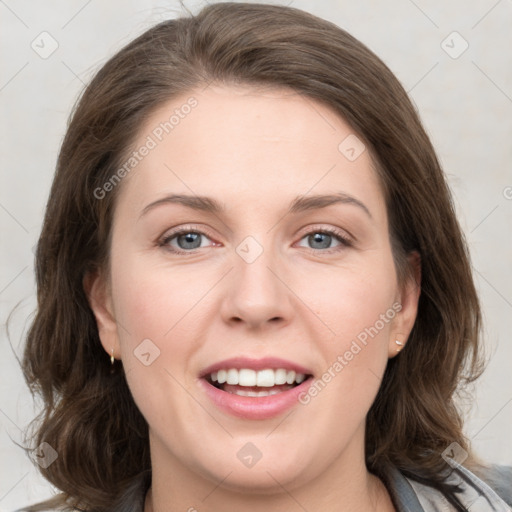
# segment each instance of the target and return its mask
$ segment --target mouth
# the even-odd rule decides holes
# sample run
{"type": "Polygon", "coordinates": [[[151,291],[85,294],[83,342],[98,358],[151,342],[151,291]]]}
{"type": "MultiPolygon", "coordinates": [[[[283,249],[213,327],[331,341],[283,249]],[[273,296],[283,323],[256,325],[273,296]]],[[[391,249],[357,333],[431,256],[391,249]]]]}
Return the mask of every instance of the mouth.
{"type": "Polygon", "coordinates": [[[287,391],[296,387],[312,375],[297,372],[293,370],[287,370],[283,368],[268,368],[257,371],[249,368],[227,368],[209,373],[205,378],[208,383],[222,391],[240,396],[251,397],[262,397],[275,395],[287,391]]]}
{"type": "Polygon", "coordinates": [[[224,412],[247,419],[266,419],[277,415],[298,403],[298,397],[313,381],[313,373],[306,368],[281,359],[267,358],[260,360],[256,360],[245,358],[237,358],[218,363],[207,368],[200,375],[201,386],[213,403],[224,412]]]}

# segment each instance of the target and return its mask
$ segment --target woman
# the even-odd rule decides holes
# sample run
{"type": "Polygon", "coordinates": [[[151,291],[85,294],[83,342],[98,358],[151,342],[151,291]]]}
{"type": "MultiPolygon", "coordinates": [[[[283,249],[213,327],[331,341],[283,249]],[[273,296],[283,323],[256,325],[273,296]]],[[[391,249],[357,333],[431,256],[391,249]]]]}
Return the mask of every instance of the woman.
{"type": "Polygon", "coordinates": [[[386,66],[362,44],[336,26],[297,9],[265,5],[226,3],[206,7],[196,16],[163,22],[139,36],[105,64],[84,92],[73,114],[61,151],[37,252],[38,311],[28,336],[23,368],[28,382],[45,399],[45,409],[33,438],[42,455],[41,473],[63,493],[45,506],[103,511],[246,510],[508,510],[511,497],[504,470],[487,469],[471,456],[453,394],[481,373],[479,350],[480,309],[470,270],[468,253],[437,158],[406,93],[386,66]]]}

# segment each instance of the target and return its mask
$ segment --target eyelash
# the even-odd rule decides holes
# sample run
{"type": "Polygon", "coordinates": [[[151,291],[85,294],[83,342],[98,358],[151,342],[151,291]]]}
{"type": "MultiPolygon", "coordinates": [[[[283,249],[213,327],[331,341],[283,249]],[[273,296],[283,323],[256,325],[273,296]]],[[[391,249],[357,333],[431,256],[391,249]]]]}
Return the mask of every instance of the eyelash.
{"type": "MultiPolygon", "coordinates": [[[[353,246],[353,242],[342,232],[333,228],[323,228],[321,229],[314,229],[307,232],[302,236],[300,240],[310,235],[319,233],[331,235],[340,242],[340,245],[329,249],[316,249],[305,247],[301,247],[316,254],[320,252],[329,254],[340,251],[345,248],[353,246]]],[[[189,254],[195,254],[199,248],[188,251],[180,250],[170,246],[169,242],[178,236],[191,233],[202,235],[208,238],[214,238],[207,232],[190,227],[188,228],[182,228],[169,234],[158,241],[158,246],[163,248],[174,254],[180,254],[184,255],[189,254]]]]}

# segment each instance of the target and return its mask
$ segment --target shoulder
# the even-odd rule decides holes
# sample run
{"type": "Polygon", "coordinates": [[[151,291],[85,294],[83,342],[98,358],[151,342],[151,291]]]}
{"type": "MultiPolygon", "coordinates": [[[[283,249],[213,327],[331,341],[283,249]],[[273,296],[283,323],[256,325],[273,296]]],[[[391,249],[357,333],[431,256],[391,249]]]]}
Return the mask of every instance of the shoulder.
{"type": "MultiPolygon", "coordinates": [[[[496,466],[483,467],[472,471],[460,465],[456,465],[453,471],[447,479],[447,483],[454,484],[459,487],[459,491],[454,494],[466,510],[473,512],[510,512],[512,504],[512,467],[496,466]]],[[[442,492],[429,486],[407,478],[407,480],[413,489],[424,512],[449,512],[457,510],[442,492]]]]}
{"type": "MultiPolygon", "coordinates": [[[[126,487],[120,499],[109,510],[109,512],[143,512],[146,493],[151,483],[151,471],[144,471],[132,479],[126,487]]],[[[87,510],[69,505],[64,494],[59,494],[53,498],[39,503],[18,509],[13,512],[96,512],[96,510],[88,509],[87,510]]]]}
{"type": "Polygon", "coordinates": [[[473,473],[490,487],[510,506],[512,506],[512,466],[489,465],[491,466],[483,466],[473,470],[473,473]]]}

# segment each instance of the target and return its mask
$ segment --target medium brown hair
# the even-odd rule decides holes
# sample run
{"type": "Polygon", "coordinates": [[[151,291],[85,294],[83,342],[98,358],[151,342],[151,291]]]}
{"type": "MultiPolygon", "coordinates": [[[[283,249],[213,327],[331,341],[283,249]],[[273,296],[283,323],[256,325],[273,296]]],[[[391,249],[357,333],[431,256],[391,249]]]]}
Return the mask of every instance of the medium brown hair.
{"type": "Polygon", "coordinates": [[[478,345],[481,315],[470,266],[467,246],[456,218],[450,193],[432,145],[403,87],[383,62],[359,41],[335,25],[295,8],[270,5],[222,3],[205,7],[198,15],[165,21],[146,31],[114,55],[97,73],[77,102],[62,144],[36,254],[37,312],[29,331],[23,361],[24,374],[32,392],[42,395],[45,405],[32,436],[33,447],[47,441],[58,453],[58,459],[40,472],[67,497],[85,509],[109,510],[139,474],[150,469],[148,427],[132,398],[120,362],[116,362],[113,372],[99,339],[96,323],[83,287],[84,276],[96,269],[109,269],[109,238],[116,199],[122,183],[100,200],[93,192],[110,180],[128,156],[143,123],[154,110],[168,100],[213,82],[291,89],[309,99],[323,103],[345,120],[369,148],[385,195],[393,254],[400,281],[407,275],[407,255],[416,250],[421,256],[422,289],[417,317],[404,352],[389,361],[378,395],[366,419],[366,462],[369,470],[383,478],[391,464],[410,477],[442,488],[447,466],[440,454],[454,441],[469,451],[462,429],[462,421],[454,401],[457,389],[481,373],[478,345]]]}

